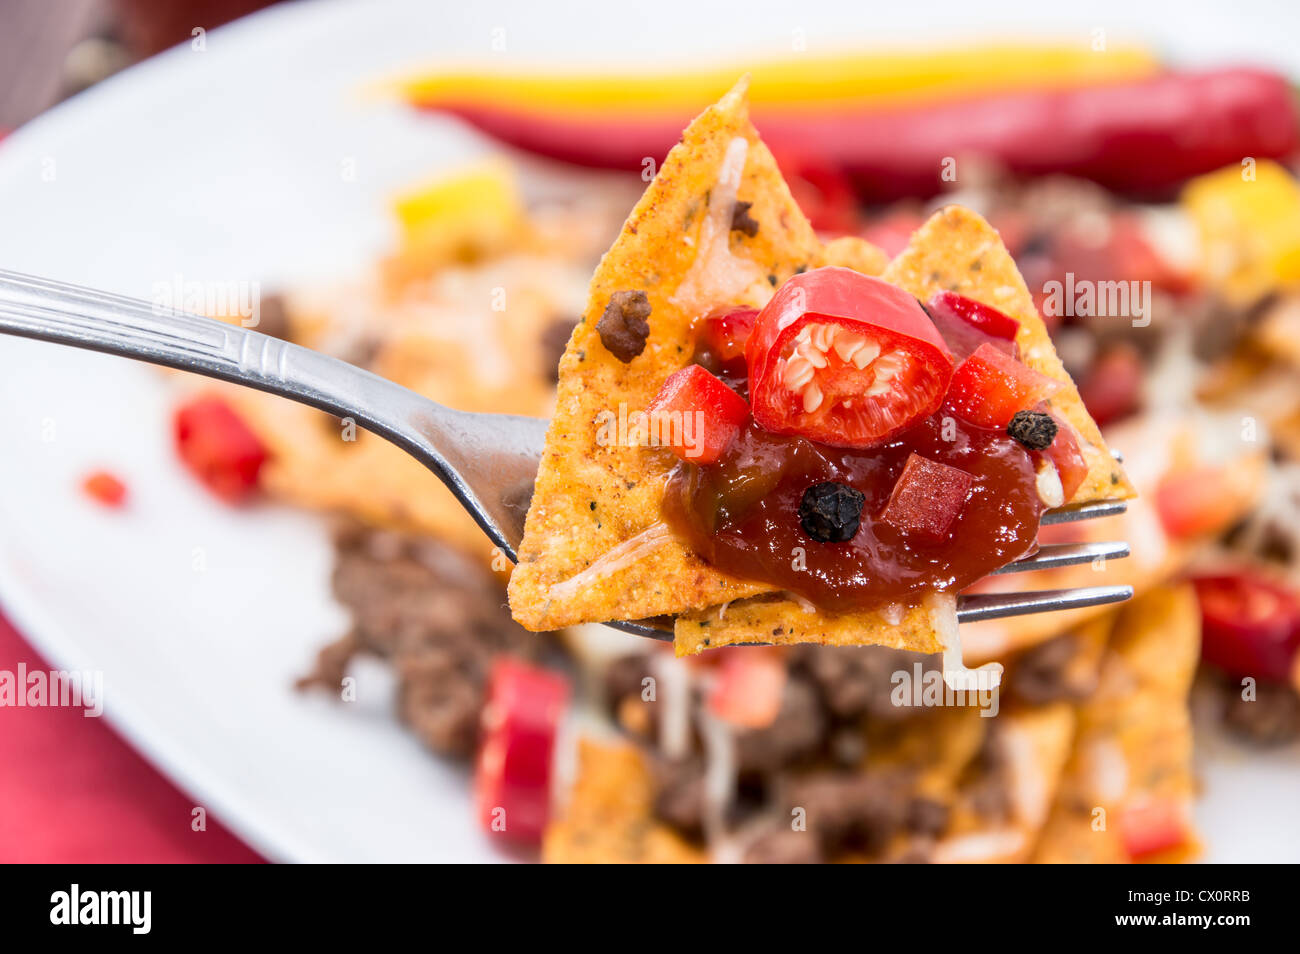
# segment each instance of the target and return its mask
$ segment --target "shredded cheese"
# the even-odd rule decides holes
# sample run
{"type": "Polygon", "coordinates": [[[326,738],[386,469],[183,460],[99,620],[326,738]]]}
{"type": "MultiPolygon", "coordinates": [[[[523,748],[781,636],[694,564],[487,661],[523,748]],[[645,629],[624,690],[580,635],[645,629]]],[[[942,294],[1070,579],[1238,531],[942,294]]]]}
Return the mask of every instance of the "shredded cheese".
{"type": "Polygon", "coordinates": [[[659,738],[660,749],[667,758],[676,760],[689,755],[691,739],[691,673],[684,661],[666,653],[655,653],[651,663],[656,679],[656,699],[660,709],[659,738]]]}

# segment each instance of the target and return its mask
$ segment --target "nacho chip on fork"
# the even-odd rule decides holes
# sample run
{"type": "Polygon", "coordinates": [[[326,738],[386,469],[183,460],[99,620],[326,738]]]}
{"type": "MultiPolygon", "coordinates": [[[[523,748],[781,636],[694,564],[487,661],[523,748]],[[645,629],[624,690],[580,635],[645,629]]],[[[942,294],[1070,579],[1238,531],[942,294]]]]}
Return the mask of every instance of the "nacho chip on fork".
{"type": "MultiPolygon", "coordinates": [[[[599,440],[601,413],[625,414],[645,408],[668,376],[692,362],[692,322],[717,304],[763,306],[780,284],[798,272],[831,263],[875,269],[883,257],[841,240],[824,247],[793,200],[773,158],[748,120],[744,80],[691,124],[666,160],[593,276],[588,305],[560,364],[559,393],[510,590],[511,611],[525,628],[547,630],[579,623],[676,615],[676,642],[679,655],[739,642],[877,644],[934,653],[953,641],[944,620],[952,600],[841,614],[811,612],[773,585],[731,577],[709,565],[669,531],[659,515],[671,462],[646,447],[599,440]],[[613,294],[622,291],[643,291],[651,308],[645,351],[626,364],[604,347],[596,327],[613,294]],[[739,201],[758,230],[731,230],[732,212],[739,201]]],[[[945,288],[990,305],[1019,321],[1018,343],[1025,365],[1062,383],[1049,405],[1078,432],[1089,473],[1071,503],[1131,496],[1133,491],[1065,372],[1015,265],[996,232],[979,215],[953,206],[937,213],[880,277],[922,299],[945,288]]]]}

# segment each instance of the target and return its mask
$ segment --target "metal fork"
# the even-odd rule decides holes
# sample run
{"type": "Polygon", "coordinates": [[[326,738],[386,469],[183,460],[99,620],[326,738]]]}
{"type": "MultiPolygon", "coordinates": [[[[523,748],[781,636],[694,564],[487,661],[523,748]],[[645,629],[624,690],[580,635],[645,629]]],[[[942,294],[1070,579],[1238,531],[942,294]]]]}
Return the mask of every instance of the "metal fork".
{"type": "MultiPolygon", "coordinates": [[[[354,421],[406,451],[439,476],[491,540],[515,561],[549,422],[535,418],[468,412],[448,408],[368,371],[292,343],[209,318],[155,306],[149,302],[31,276],[0,270],[0,332],[122,356],[220,379],[275,394],[354,421]]],[[[965,594],[959,597],[958,620],[971,621],[1119,602],[1133,596],[1128,585],[1011,593],[965,594]]],[[[1126,557],[1130,549],[1125,542],[1048,545],[997,572],[1018,572],[1126,557]]],[[[1109,500],[1048,511],[1042,523],[1051,524],[1120,514],[1127,508],[1123,501],[1109,500]]],[[[641,636],[672,640],[671,619],[612,621],[606,624],[641,636]]]]}

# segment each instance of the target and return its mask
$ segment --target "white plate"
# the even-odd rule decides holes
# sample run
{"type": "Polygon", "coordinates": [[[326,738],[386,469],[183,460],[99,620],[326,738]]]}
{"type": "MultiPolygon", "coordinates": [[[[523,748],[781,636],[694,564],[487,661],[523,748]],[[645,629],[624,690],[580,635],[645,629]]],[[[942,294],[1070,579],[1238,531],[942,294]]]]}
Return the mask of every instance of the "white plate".
{"type": "MultiPolygon", "coordinates": [[[[1119,1],[1048,14],[1043,4],[945,3],[918,13],[912,5],[750,3],[741,17],[735,5],[661,0],[646,4],[442,4],[395,2],[289,4],[208,34],[202,51],[183,46],[107,82],[22,128],[0,147],[0,265],[149,298],[158,282],[257,280],[265,286],[338,275],[372,259],[391,240],[383,200],[393,189],[491,147],[456,125],[361,99],[359,87],[396,67],[450,59],[497,63],[685,62],[696,56],[807,49],[1001,32],[1084,33],[1103,26],[1113,41],[1143,36],[1183,60],[1245,59],[1299,69],[1292,10],[1246,19],[1222,4],[1169,13],[1119,1]]],[[[285,860],[493,860],[498,857],[472,824],[464,773],[430,756],[392,719],[388,678],[379,668],[364,671],[359,702],[347,707],[300,696],[289,687],[320,644],[338,634],[345,618],[328,594],[330,555],[321,526],[309,516],[270,507],[240,514],[214,503],[180,470],[167,439],[171,384],[156,371],[108,357],[0,337],[0,602],[27,638],[58,667],[104,671],[108,717],[145,755],[267,857],[285,860]],[[75,485],[87,468],[103,464],[125,475],[134,496],[126,514],[105,513],[85,500],[75,485]]],[[[1300,833],[1286,809],[1300,801],[1300,773],[1295,752],[1262,761],[1215,749],[1201,810],[1213,859],[1298,860],[1300,833]]]]}

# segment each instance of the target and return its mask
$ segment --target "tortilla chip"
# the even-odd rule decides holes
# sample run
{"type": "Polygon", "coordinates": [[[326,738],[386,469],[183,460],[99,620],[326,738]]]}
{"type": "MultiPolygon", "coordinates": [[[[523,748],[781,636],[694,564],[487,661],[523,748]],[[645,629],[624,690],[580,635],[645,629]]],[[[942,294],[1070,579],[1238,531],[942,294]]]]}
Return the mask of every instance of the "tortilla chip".
{"type": "MultiPolygon", "coordinates": [[[[1051,815],[1034,855],[1041,862],[1127,862],[1121,832],[1123,809],[1151,798],[1167,802],[1190,815],[1194,786],[1192,771],[1192,734],[1188,695],[1199,655],[1200,616],[1195,594],[1189,584],[1158,588],[1117,613],[1097,692],[1079,707],[1079,732],[1051,815]]],[[[1185,860],[1197,851],[1194,842],[1153,860],[1185,860]]]]}
{"type": "MultiPolygon", "coordinates": [[[[782,281],[805,268],[834,260],[872,270],[880,261],[858,241],[841,241],[822,248],[748,119],[743,82],[688,127],[595,273],[585,314],[561,362],[559,394],[509,595],[514,618],[528,629],[547,630],[579,623],[676,615],[679,655],[738,642],[881,644],[933,653],[942,647],[927,614],[917,606],[904,607],[903,623],[891,623],[876,610],[845,615],[805,614],[798,601],[771,595],[777,587],[723,575],[696,556],[659,522],[664,484],[674,462],[660,450],[599,441],[599,415],[644,409],[668,375],[691,362],[692,320],[720,302],[763,305],[782,281]],[[643,354],[624,364],[607,351],[594,328],[614,291],[643,290],[651,304],[650,335],[643,354]],[[744,143],[743,169],[736,195],[760,226],[755,237],[714,224],[731,198],[724,186],[739,143],[744,143]],[[725,283],[725,292],[703,288],[707,279],[725,283]],[[732,602],[768,593],[756,604],[732,602]]],[[[1078,430],[1091,470],[1075,501],[1132,495],[1132,488],[1115,462],[1058,359],[1027,289],[996,232],[976,214],[952,206],[936,214],[881,276],[924,299],[939,289],[953,289],[1005,311],[1020,322],[1019,342],[1026,365],[1064,382],[1052,406],[1078,430]]]]}
{"type": "Polygon", "coordinates": [[[541,857],[545,863],[701,863],[706,857],[665,825],[651,820],[653,792],[650,770],[638,749],[624,743],[601,743],[585,739],[580,742],[578,774],[563,814],[546,827],[541,857]]]}

